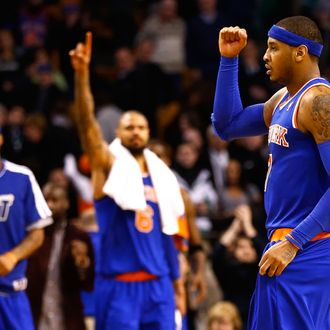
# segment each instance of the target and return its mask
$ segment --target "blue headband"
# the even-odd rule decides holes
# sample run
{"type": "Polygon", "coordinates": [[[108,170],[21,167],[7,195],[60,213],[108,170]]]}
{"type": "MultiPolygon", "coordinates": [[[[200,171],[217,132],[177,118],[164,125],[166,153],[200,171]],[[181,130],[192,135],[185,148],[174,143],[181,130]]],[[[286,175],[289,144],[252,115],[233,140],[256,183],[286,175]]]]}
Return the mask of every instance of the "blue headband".
{"type": "Polygon", "coordinates": [[[308,48],[308,52],[313,55],[319,57],[320,57],[323,47],[324,46],[314,41],[308,39],[304,37],[300,36],[285,29],[284,28],[273,25],[269,31],[268,36],[275,39],[295,47],[300,45],[304,45],[308,48]]]}

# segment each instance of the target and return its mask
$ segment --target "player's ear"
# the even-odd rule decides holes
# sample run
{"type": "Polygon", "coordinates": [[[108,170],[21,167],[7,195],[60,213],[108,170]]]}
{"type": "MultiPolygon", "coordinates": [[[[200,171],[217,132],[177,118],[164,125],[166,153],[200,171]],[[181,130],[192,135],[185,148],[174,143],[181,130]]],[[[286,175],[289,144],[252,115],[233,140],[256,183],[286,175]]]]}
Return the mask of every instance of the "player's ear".
{"type": "Polygon", "coordinates": [[[4,145],[3,144],[3,136],[1,132],[0,133],[0,146],[4,145]]]}
{"type": "Polygon", "coordinates": [[[305,57],[308,52],[308,50],[306,46],[305,45],[301,45],[296,48],[295,55],[297,60],[300,61],[305,57]]]}

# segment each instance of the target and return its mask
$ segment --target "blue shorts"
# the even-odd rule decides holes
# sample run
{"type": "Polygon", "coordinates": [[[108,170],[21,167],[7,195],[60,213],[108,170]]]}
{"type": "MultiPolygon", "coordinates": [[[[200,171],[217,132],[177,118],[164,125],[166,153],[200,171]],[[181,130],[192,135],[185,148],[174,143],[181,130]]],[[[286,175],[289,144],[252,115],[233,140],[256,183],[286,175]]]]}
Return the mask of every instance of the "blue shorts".
{"type": "Polygon", "coordinates": [[[98,277],[95,284],[95,304],[96,330],[141,330],[145,329],[152,330],[175,330],[175,303],[173,286],[170,278],[166,276],[158,279],[139,282],[126,282],[113,279],[107,279],[98,277]]]}
{"type": "Polygon", "coordinates": [[[34,330],[34,325],[29,302],[25,292],[23,291],[8,295],[4,295],[0,294],[0,329],[7,330],[34,330]]]}
{"type": "MultiPolygon", "coordinates": [[[[330,270],[330,239],[326,238],[313,242],[307,243],[303,251],[299,251],[295,258],[283,272],[280,276],[271,277],[258,275],[255,291],[252,298],[248,325],[248,329],[253,330],[297,330],[323,330],[330,329],[330,282],[329,278],[330,270]]],[[[276,243],[272,242],[267,245],[266,250],[276,243]]]]}

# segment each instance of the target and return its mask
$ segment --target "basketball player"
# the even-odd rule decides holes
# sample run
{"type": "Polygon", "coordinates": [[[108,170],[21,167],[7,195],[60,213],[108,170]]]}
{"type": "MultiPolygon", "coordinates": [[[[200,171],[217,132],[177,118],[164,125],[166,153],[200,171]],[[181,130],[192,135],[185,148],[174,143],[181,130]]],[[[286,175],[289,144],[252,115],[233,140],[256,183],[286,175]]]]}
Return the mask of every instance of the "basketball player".
{"type": "MultiPolygon", "coordinates": [[[[25,291],[27,284],[27,280],[25,276],[27,264],[26,258],[30,256],[35,250],[41,246],[44,236],[43,228],[52,222],[51,213],[45,201],[35,177],[29,169],[23,166],[17,165],[6,160],[0,159],[0,329],[21,330],[27,330],[34,329],[30,307],[25,291]]],[[[0,129],[0,148],[3,143],[3,137],[0,129]]]]}
{"type": "Polygon", "coordinates": [[[330,283],[328,277],[330,270],[330,211],[330,86],[329,82],[320,77],[318,62],[322,49],[322,36],[315,22],[304,16],[296,16],[282,19],[268,31],[268,47],[264,55],[265,66],[270,80],[285,85],[265,103],[252,105],[244,109],[241,103],[237,79],[238,67],[238,56],[247,43],[247,32],[239,27],[226,27],[221,30],[219,36],[219,49],[222,56],[218,75],[212,119],[213,124],[219,136],[227,140],[252,135],[268,134],[269,150],[269,167],[265,185],[265,206],[267,214],[266,227],[270,241],[259,264],[260,269],[249,317],[249,329],[280,329],[293,330],[330,329],[330,283]]]}
{"type": "MultiPolygon", "coordinates": [[[[178,255],[171,235],[164,233],[162,205],[173,196],[181,196],[179,189],[166,192],[161,196],[155,193],[157,177],[152,175],[154,169],[150,167],[155,161],[161,162],[156,155],[150,156],[151,151],[146,154],[145,150],[149,137],[149,129],[147,119],[138,111],[129,111],[123,114],[118,124],[117,133],[118,140],[112,145],[118,153],[114,157],[114,149],[110,151],[104,140],[100,129],[94,116],[94,105],[89,80],[89,68],[92,46],[92,34],[87,32],[85,43],[80,43],[70,53],[72,65],[75,71],[75,103],[73,109],[73,117],[78,128],[82,144],[89,158],[91,169],[97,219],[100,230],[100,263],[99,276],[96,282],[96,328],[101,330],[144,329],[175,330],[175,294],[177,299],[177,306],[184,314],[184,286],[179,278],[178,255]],[[140,185],[144,191],[143,201],[147,207],[143,210],[133,207],[142,200],[131,197],[137,192],[140,185]],[[109,190],[105,191],[107,182],[111,182],[109,190]],[[153,163],[148,162],[147,155],[153,159],[153,163]]],[[[171,182],[175,179],[173,174],[162,161],[167,176],[171,182]]]]}

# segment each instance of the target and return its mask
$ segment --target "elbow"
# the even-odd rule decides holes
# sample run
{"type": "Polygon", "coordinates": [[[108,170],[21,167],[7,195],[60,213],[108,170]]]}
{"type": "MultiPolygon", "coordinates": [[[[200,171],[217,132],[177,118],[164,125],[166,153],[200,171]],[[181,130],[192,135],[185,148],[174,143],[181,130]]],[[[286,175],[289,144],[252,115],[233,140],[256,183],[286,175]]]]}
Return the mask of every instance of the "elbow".
{"type": "Polygon", "coordinates": [[[212,118],[212,125],[216,134],[223,140],[225,141],[229,141],[230,139],[230,135],[229,137],[228,133],[224,127],[223,127],[217,122],[212,118]]]}

